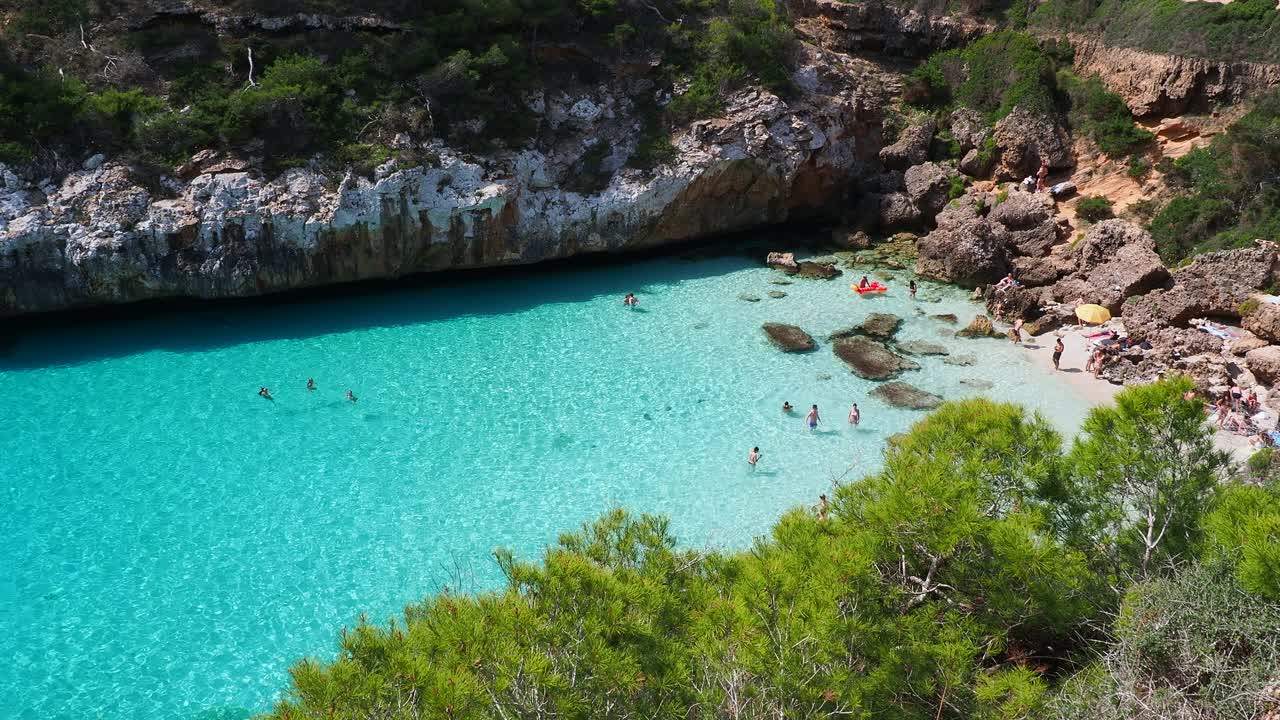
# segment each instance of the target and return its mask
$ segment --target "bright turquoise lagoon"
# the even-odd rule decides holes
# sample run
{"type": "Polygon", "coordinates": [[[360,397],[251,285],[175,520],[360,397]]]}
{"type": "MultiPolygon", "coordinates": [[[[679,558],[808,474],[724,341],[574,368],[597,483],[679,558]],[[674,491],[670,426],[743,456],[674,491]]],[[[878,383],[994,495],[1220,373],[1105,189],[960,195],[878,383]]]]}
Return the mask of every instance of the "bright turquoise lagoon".
{"type": "Polygon", "coordinates": [[[979,394],[1025,403],[1071,432],[1087,410],[1081,401],[1005,341],[941,338],[945,325],[915,313],[956,313],[964,323],[978,310],[959,290],[923,284],[920,302],[908,300],[901,272],[889,297],[859,298],[847,289],[852,278],[771,285],[779,275],[741,257],[661,260],[462,278],[448,284],[145,316],[23,335],[0,358],[0,658],[0,718],[241,718],[266,709],[287,684],[287,667],[301,656],[333,657],[337,632],[364,612],[379,621],[445,584],[483,590],[501,582],[489,552],[505,545],[530,558],[555,537],[613,507],[667,514],[682,541],[691,546],[744,547],[788,508],[811,503],[838,478],[852,479],[877,465],[885,439],[921,416],[868,398],[872,384],[850,374],[821,339],[876,309],[907,318],[900,337],[935,340],[980,358],[974,367],[954,367],[932,357],[903,379],[950,398],[979,394]],[[766,320],[799,324],[821,341],[815,353],[787,356],[771,347],[759,328],[766,320]],[[815,434],[779,410],[785,399],[802,409],[817,402],[826,421],[815,434]],[[863,408],[863,425],[854,431],[844,419],[853,401],[863,408]],[[759,471],[749,472],[744,459],[754,444],[765,454],[759,471]],[[996,385],[984,392],[960,381],[983,377],[996,385]],[[620,304],[628,290],[641,298],[638,312],[620,304]],[[272,388],[274,403],[255,396],[262,385],[272,388]],[[354,406],[343,399],[348,387],[360,398],[354,406]]]}

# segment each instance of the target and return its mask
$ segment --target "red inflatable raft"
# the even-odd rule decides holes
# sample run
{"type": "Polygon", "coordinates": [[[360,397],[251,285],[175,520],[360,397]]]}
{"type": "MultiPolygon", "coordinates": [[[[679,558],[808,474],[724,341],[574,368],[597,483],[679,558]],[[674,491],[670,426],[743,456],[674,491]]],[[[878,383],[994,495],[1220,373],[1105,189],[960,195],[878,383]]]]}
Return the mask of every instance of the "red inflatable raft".
{"type": "Polygon", "coordinates": [[[872,282],[866,287],[859,287],[857,284],[849,286],[860,295],[885,293],[888,289],[888,287],[878,282],[872,282]]]}

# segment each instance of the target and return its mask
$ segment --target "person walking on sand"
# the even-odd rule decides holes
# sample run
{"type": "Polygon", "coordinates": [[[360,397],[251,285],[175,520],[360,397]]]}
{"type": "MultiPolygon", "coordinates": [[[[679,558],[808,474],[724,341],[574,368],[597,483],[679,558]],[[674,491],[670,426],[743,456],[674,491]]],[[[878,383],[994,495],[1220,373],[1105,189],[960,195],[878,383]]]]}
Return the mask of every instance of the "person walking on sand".
{"type": "Polygon", "coordinates": [[[1060,360],[1065,348],[1063,340],[1060,335],[1056,340],[1052,357],[1052,362],[1055,370],[1060,370],[1060,360]]]}
{"type": "Polygon", "coordinates": [[[805,420],[809,430],[813,432],[816,428],[820,421],[818,406],[813,404],[811,410],[806,416],[805,420]]]}
{"type": "Polygon", "coordinates": [[[1100,378],[1100,374],[1103,369],[1106,358],[1106,353],[1100,349],[1095,352],[1094,359],[1094,367],[1093,365],[1095,379],[1100,378]]]}
{"type": "Polygon", "coordinates": [[[848,416],[848,422],[856,428],[860,422],[860,411],[856,403],[854,402],[848,416]]]}
{"type": "Polygon", "coordinates": [[[909,292],[911,299],[915,300],[918,289],[916,282],[912,279],[909,283],[909,292]]]}
{"type": "Polygon", "coordinates": [[[748,456],[748,463],[754,471],[761,457],[761,454],[758,447],[753,447],[748,456]]]}

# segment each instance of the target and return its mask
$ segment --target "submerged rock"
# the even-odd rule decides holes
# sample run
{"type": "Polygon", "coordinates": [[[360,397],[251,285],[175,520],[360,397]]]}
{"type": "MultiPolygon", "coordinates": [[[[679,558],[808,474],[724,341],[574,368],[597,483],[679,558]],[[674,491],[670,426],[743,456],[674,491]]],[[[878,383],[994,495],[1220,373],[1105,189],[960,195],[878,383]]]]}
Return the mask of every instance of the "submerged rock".
{"type": "Polygon", "coordinates": [[[894,381],[882,384],[873,389],[870,394],[895,407],[919,410],[928,410],[938,408],[943,402],[943,398],[923,390],[907,383],[894,381]]]}
{"type": "Polygon", "coordinates": [[[836,267],[834,263],[825,263],[805,260],[798,263],[798,270],[795,274],[800,277],[804,277],[827,280],[832,279],[841,275],[842,271],[836,267]]]}
{"type": "Polygon", "coordinates": [[[787,293],[779,290],[770,290],[767,294],[770,298],[779,299],[787,297],[787,293]]]}
{"type": "Polygon", "coordinates": [[[965,378],[960,381],[960,384],[977,389],[983,390],[990,389],[995,385],[991,381],[980,378],[965,378]]]}
{"type": "Polygon", "coordinates": [[[738,299],[748,302],[760,302],[762,298],[759,296],[749,292],[743,292],[738,295],[738,299]]]}
{"type": "Polygon", "coordinates": [[[896,347],[902,351],[912,355],[935,356],[944,356],[949,355],[949,350],[941,344],[922,340],[913,340],[911,341],[897,343],[896,347]]]}
{"type": "Polygon", "coordinates": [[[900,328],[903,321],[900,317],[886,313],[870,313],[858,327],[861,334],[878,339],[887,339],[893,337],[900,328]]]}
{"type": "Polygon", "coordinates": [[[762,327],[773,344],[785,352],[808,352],[816,349],[816,343],[810,335],[797,326],[778,323],[765,323],[762,327]]]}
{"type": "Polygon", "coordinates": [[[904,371],[917,370],[921,367],[915,362],[895,354],[879,343],[864,337],[851,337],[837,340],[833,346],[835,354],[850,367],[852,371],[860,377],[870,380],[885,380],[895,377],[904,371]]]}
{"type": "Polygon", "coordinates": [[[955,314],[949,313],[944,313],[942,314],[935,314],[930,316],[931,319],[950,324],[958,324],[958,318],[955,314]]]}
{"type": "Polygon", "coordinates": [[[963,355],[951,355],[944,358],[943,361],[946,364],[956,366],[972,366],[976,364],[978,358],[974,355],[967,354],[963,355]]]}

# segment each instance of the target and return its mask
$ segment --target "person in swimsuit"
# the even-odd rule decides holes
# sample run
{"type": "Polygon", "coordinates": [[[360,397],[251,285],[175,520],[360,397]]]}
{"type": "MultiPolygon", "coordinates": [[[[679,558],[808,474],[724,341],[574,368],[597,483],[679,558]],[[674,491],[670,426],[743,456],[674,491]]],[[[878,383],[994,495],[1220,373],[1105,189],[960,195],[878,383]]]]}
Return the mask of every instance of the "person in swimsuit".
{"type": "Polygon", "coordinates": [[[825,522],[829,509],[829,505],[825,494],[821,494],[819,498],[819,502],[816,507],[817,513],[817,519],[819,523],[825,522]]]}
{"type": "Polygon", "coordinates": [[[1018,343],[1022,342],[1021,331],[1024,322],[1021,318],[1017,318],[1012,327],[1010,333],[1010,338],[1014,343],[1018,343]]]}
{"type": "Polygon", "coordinates": [[[638,300],[633,293],[628,293],[624,298],[624,305],[633,308],[638,305],[638,300]]]}
{"type": "Polygon", "coordinates": [[[1049,174],[1048,161],[1042,161],[1039,169],[1036,174],[1036,192],[1043,192],[1046,188],[1046,180],[1049,174]]]}
{"type": "Polygon", "coordinates": [[[860,411],[856,403],[854,402],[848,416],[848,422],[856,428],[860,422],[860,411]]]}
{"type": "Polygon", "coordinates": [[[346,395],[346,399],[352,403],[357,403],[357,398],[350,389],[346,395]]]}
{"type": "Polygon", "coordinates": [[[1052,362],[1055,370],[1060,370],[1059,366],[1060,360],[1065,348],[1062,337],[1058,337],[1055,344],[1052,358],[1052,362]]]}
{"type": "Polygon", "coordinates": [[[313,391],[317,389],[316,385],[313,378],[309,378],[307,382],[307,390],[313,391]]]}
{"type": "Polygon", "coordinates": [[[915,281],[911,280],[909,283],[909,291],[910,297],[914,300],[916,296],[917,292],[917,286],[915,281]]]}
{"type": "Polygon", "coordinates": [[[1216,404],[1217,410],[1217,424],[1221,427],[1223,426],[1228,414],[1229,410],[1226,397],[1224,396],[1219,398],[1216,404]]]}
{"type": "Polygon", "coordinates": [[[761,455],[758,447],[753,447],[748,456],[748,463],[751,467],[754,470],[761,457],[761,455]]]}
{"type": "Polygon", "coordinates": [[[259,396],[265,399],[270,400],[274,400],[268,388],[266,387],[261,387],[258,393],[259,396]]]}
{"type": "Polygon", "coordinates": [[[818,406],[814,403],[811,410],[806,416],[805,420],[810,431],[815,430],[820,421],[818,406]]]}
{"type": "Polygon", "coordinates": [[[865,289],[869,287],[870,283],[867,276],[863,276],[859,283],[859,289],[865,289]]]}
{"type": "Polygon", "coordinates": [[[788,401],[784,401],[782,408],[784,413],[789,413],[793,412],[794,408],[788,401]]]}

